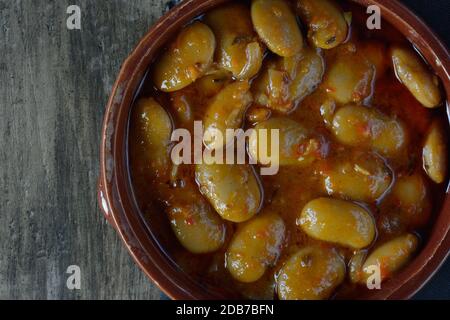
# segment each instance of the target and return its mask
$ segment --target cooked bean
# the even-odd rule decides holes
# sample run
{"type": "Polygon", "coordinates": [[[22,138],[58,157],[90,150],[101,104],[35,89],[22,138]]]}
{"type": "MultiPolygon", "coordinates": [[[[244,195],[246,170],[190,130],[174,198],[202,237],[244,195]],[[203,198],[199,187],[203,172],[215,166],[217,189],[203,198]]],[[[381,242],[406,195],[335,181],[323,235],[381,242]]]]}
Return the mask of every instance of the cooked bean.
{"type": "MultiPolygon", "coordinates": [[[[268,69],[268,87],[267,87],[270,92],[270,96],[283,101],[288,100],[289,98],[288,82],[289,80],[285,78],[286,76],[285,72],[274,69],[268,69]]],[[[291,106],[291,101],[287,103],[291,106]]],[[[280,108],[281,112],[283,108],[280,108]]]]}
{"type": "Polygon", "coordinates": [[[150,171],[155,172],[155,176],[158,177],[168,173],[170,162],[169,152],[171,141],[171,136],[173,127],[172,122],[168,114],[158,102],[152,98],[143,98],[138,101],[135,108],[134,117],[134,126],[136,131],[138,144],[140,151],[144,167],[149,167],[150,171]]]}
{"type": "Polygon", "coordinates": [[[372,202],[377,200],[386,192],[392,181],[391,173],[381,158],[371,153],[355,152],[331,164],[331,168],[323,173],[325,188],[329,195],[338,195],[344,198],[368,202],[372,202]]]}
{"type": "Polygon", "coordinates": [[[239,79],[248,79],[256,75],[261,67],[263,58],[263,50],[258,42],[257,35],[253,29],[251,18],[250,11],[244,4],[236,3],[225,5],[213,10],[206,14],[205,21],[212,29],[217,39],[217,44],[216,57],[220,66],[225,69],[233,73],[233,76],[239,79]]]}
{"type": "Polygon", "coordinates": [[[168,203],[167,213],[173,230],[180,243],[189,251],[197,254],[213,252],[217,250],[224,244],[225,238],[225,225],[219,216],[205,199],[200,194],[195,185],[189,183],[181,188],[176,188],[172,190],[172,195],[168,203]]]}
{"type": "Polygon", "coordinates": [[[265,121],[269,119],[271,115],[271,110],[267,108],[259,107],[252,107],[247,110],[246,118],[249,122],[254,123],[265,121]]]}
{"type": "Polygon", "coordinates": [[[205,145],[210,149],[215,149],[222,148],[225,142],[220,139],[217,139],[216,130],[220,132],[225,140],[226,134],[226,129],[237,129],[241,126],[244,119],[244,114],[247,107],[252,101],[252,96],[249,91],[250,87],[248,81],[238,81],[228,85],[221,90],[209,105],[204,116],[205,138],[209,135],[211,139],[204,139],[205,145]]]}
{"type": "Polygon", "coordinates": [[[195,82],[194,85],[196,89],[196,94],[200,96],[203,95],[208,98],[213,97],[220,93],[223,88],[231,82],[232,78],[232,74],[225,70],[222,69],[218,70],[213,70],[195,82]]]}
{"type": "Polygon", "coordinates": [[[372,84],[375,73],[375,68],[367,59],[367,58],[355,49],[350,49],[348,50],[343,50],[336,55],[335,59],[331,62],[325,75],[323,84],[329,96],[337,102],[344,104],[352,102],[360,102],[372,94],[372,84]]]}
{"type": "Polygon", "coordinates": [[[153,80],[157,88],[162,91],[169,92],[175,91],[183,88],[187,86],[203,75],[212,64],[216,43],[214,35],[210,28],[201,22],[195,22],[182,30],[174,42],[170,45],[168,49],[155,63],[153,73],[153,80]]]}
{"type": "Polygon", "coordinates": [[[407,141],[407,133],[403,124],[398,119],[392,119],[378,111],[374,109],[366,107],[353,105],[349,105],[338,110],[333,120],[333,131],[339,141],[344,144],[351,146],[370,147],[383,154],[389,156],[393,156],[398,154],[405,148],[407,141]]]}
{"type": "Polygon", "coordinates": [[[438,120],[432,123],[432,124],[427,134],[423,151],[422,155],[424,168],[426,172],[431,179],[438,184],[444,182],[447,174],[447,142],[445,133],[441,124],[438,120]]]}
{"type": "Polygon", "coordinates": [[[367,278],[371,276],[373,272],[370,267],[379,267],[381,279],[382,281],[392,276],[397,271],[401,269],[411,258],[418,246],[419,240],[414,234],[407,234],[396,238],[380,246],[370,253],[362,268],[362,278],[360,281],[365,284],[367,282],[367,278]]]}
{"type": "Polygon", "coordinates": [[[325,99],[320,106],[320,113],[323,119],[324,123],[327,128],[332,128],[332,125],[334,114],[336,110],[336,103],[334,100],[330,99],[325,99]]]}
{"type": "Polygon", "coordinates": [[[207,105],[225,86],[231,83],[233,74],[223,69],[210,68],[205,75],[198,79],[192,84],[185,88],[169,93],[171,111],[175,117],[177,126],[188,129],[192,129],[194,124],[194,120],[200,112],[203,112],[207,105]]]}
{"type": "Polygon", "coordinates": [[[226,254],[226,267],[235,279],[245,283],[254,282],[261,278],[268,267],[273,265],[280,255],[285,235],[286,228],[284,222],[277,214],[271,213],[258,214],[259,215],[239,226],[231,241],[226,254]]]}
{"type": "Polygon", "coordinates": [[[412,50],[400,47],[393,47],[391,52],[392,54],[392,59],[395,71],[398,78],[408,89],[419,102],[424,106],[428,108],[433,108],[437,107],[441,104],[442,98],[439,86],[438,78],[430,72],[424,64],[424,63],[417,54],[412,51],[412,50]]]}
{"type": "Polygon", "coordinates": [[[291,97],[289,88],[291,81],[287,72],[277,65],[277,61],[271,60],[268,59],[261,73],[252,83],[252,91],[256,102],[261,105],[281,112],[286,113],[292,110],[294,106],[294,102],[291,97]]]}
{"type": "Polygon", "coordinates": [[[256,176],[250,166],[246,165],[208,164],[204,163],[196,165],[196,170],[195,175],[201,191],[208,199],[217,212],[221,215],[223,219],[235,222],[242,222],[248,220],[256,214],[261,206],[262,198],[262,191],[256,176]]]}
{"type": "Polygon", "coordinates": [[[367,257],[367,250],[360,250],[355,253],[350,259],[348,271],[350,280],[353,283],[357,283],[363,281],[363,275],[362,268],[365,261],[367,257]]]}
{"type": "Polygon", "coordinates": [[[297,220],[297,225],[307,234],[313,238],[324,241],[338,244],[347,247],[355,249],[360,249],[366,247],[371,244],[375,237],[376,231],[374,220],[370,213],[362,207],[351,202],[328,198],[318,198],[307,203],[297,220]]]}
{"type": "Polygon", "coordinates": [[[342,43],[346,40],[348,32],[348,25],[341,10],[333,0],[298,0],[297,3],[298,12],[302,19],[308,25],[308,39],[317,47],[325,49],[330,49],[335,47],[342,43]]]}
{"type": "Polygon", "coordinates": [[[255,95],[255,100],[260,104],[275,110],[287,113],[292,110],[298,103],[315,90],[322,80],[324,69],[324,62],[320,54],[314,50],[306,48],[302,53],[291,57],[284,58],[280,58],[275,61],[271,61],[266,65],[261,74],[255,81],[252,88],[255,95]]]}
{"type": "Polygon", "coordinates": [[[271,51],[281,56],[287,57],[295,55],[301,51],[303,44],[303,38],[295,17],[288,5],[283,0],[255,0],[252,2],[251,13],[253,24],[257,32],[260,37],[271,51]]]}
{"type": "Polygon", "coordinates": [[[304,50],[303,54],[293,57],[283,59],[285,66],[290,64],[296,66],[289,73],[290,79],[292,79],[292,83],[290,85],[290,94],[293,100],[301,100],[313,92],[320,83],[321,83],[325,68],[324,62],[322,56],[317,51],[308,48],[304,50]],[[286,60],[296,60],[298,61],[293,63],[286,60]]]}
{"type": "Polygon", "coordinates": [[[188,95],[181,91],[177,91],[172,93],[171,94],[171,107],[173,111],[178,122],[185,128],[190,128],[193,126],[194,118],[193,108],[191,99],[188,95]]]}
{"type": "Polygon", "coordinates": [[[260,70],[262,66],[264,52],[261,46],[258,42],[252,42],[247,45],[245,52],[246,58],[246,63],[243,68],[241,72],[235,78],[242,79],[246,79],[254,77],[260,70]]]}
{"type": "Polygon", "coordinates": [[[248,149],[250,156],[261,164],[266,165],[270,163],[273,165],[305,165],[309,164],[313,161],[322,156],[321,151],[321,141],[314,138],[308,138],[308,131],[297,122],[288,118],[280,117],[275,117],[265,121],[261,122],[256,125],[249,139],[248,149]],[[272,146],[272,130],[279,129],[279,136],[278,146],[272,146]],[[279,152],[278,157],[278,162],[275,155],[270,154],[273,147],[279,152]],[[263,139],[267,136],[267,144],[263,139]],[[266,135],[263,134],[265,130],[266,135]]]}
{"type": "Polygon", "coordinates": [[[425,180],[419,172],[412,175],[400,177],[396,182],[392,190],[390,201],[392,201],[395,207],[392,209],[398,213],[402,220],[403,224],[413,227],[418,227],[423,226],[427,222],[431,212],[431,204],[430,195],[425,180]]]}
{"type": "Polygon", "coordinates": [[[335,250],[324,247],[312,246],[301,249],[290,257],[281,269],[277,277],[277,288],[279,300],[314,300],[325,299],[331,296],[336,287],[340,285],[345,277],[345,264],[343,260],[335,250]]]}

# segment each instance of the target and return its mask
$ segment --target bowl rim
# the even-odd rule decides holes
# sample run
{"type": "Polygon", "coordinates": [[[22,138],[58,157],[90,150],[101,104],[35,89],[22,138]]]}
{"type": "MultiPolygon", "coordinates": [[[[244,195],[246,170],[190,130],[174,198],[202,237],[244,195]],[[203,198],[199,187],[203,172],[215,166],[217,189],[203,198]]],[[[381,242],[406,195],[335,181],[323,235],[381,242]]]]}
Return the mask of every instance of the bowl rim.
{"type": "MultiPolygon", "coordinates": [[[[178,268],[174,262],[163,251],[154,235],[150,232],[134,198],[128,168],[128,135],[129,115],[137,90],[154,58],[172,35],[183,25],[210,9],[231,0],[185,0],[170,10],[153,25],[122,65],[106,107],[101,135],[100,160],[100,173],[98,185],[98,200],[100,208],[111,225],[116,229],[129,252],[135,261],[148,277],[168,296],[173,299],[201,299],[205,300],[230,298],[212,287],[208,288],[196,282],[178,268]]],[[[387,281],[379,291],[358,298],[381,299],[407,299],[419,291],[441,266],[449,254],[450,242],[450,196],[448,190],[444,202],[426,244],[416,258],[394,278],[387,281]]],[[[383,18],[405,35],[421,53],[441,79],[446,93],[446,100],[450,102],[450,60],[447,48],[423,21],[397,0],[349,0],[363,6],[378,5],[382,11],[383,18]]],[[[450,119],[450,108],[447,102],[447,114],[450,119]]]]}

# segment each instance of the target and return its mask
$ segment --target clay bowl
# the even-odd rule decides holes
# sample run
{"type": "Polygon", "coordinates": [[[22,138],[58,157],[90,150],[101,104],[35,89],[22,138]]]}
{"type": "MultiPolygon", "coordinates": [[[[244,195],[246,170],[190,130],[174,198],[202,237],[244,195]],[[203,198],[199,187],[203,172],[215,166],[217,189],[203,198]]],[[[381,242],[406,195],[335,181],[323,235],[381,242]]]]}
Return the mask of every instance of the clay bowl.
{"type": "MultiPolygon", "coordinates": [[[[105,112],[101,144],[100,175],[98,189],[99,203],[108,221],[117,231],[134,259],[141,268],[167,295],[174,299],[225,299],[233,297],[221,290],[200,285],[177,267],[161,248],[155,235],[145,221],[137,205],[133,194],[128,167],[127,141],[128,123],[133,100],[149,66],[168,40],[172,39],[178,30],[191,19],[228,0],[186,0],[166,14],[151,28],[124,63],[114,86],[105,112]]],[[[450,195],[447,194],[429,237],[421,252],[408,266],[393,279],[383,283],[382,290],[375,290],[362,295],[361,298],[376,299],[407,299],[416,293],[434,274],[448,255],[450,246],[450,195]]],[[[364,6],[377,5],[382,9],[382,17],[400,31],[414,44],[441,79],[448,101],[450,101],[450,63],[449,54],[446,48],[433,33],[420,19],[399,2],[392,0],[352,0],[364,6]]],[[[448,114],[450,109],[447,103],[448,114]]]]}

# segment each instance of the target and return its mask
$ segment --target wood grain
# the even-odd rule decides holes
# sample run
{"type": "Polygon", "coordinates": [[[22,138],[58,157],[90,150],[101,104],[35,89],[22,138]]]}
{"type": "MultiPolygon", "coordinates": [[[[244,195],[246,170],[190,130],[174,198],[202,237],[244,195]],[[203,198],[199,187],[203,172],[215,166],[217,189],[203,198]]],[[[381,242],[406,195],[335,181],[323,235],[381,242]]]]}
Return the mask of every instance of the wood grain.
{"type": "Polygon", "coordinates": [[[0,0],[0,247],[0,299],[158,299],[164,297],[156,286],[150,282],[131,259],[116,233],[105,221],[97,205],[96,188],[98,173],[100,131],[104,107],[121,63],[149,28],[175,1],[153,0],[111,0],[105,1],[73,0],[0,0]],[[66,27],[67,7],[73,4],[80,5],[82,13],[82,30],[69,31],[66,27]],[[66,268],[71,265],[79,265],[82,273],[81,290],[70,291],[66,286],[66,268]]]}
{"type": "Polygon", "coordinates": [[[161,293],[145,276],[133,262],[113,229],[106,223],[97,206],[96,191],[99,157],[99,139],[104,107],[121,63],[149,28],[163,13],[170,2],[161,0],[68,1],[28,0],[15,1],[1,0],[0,5],[0,99],[1,103],[0,114],[0,299],[113,299],[126,298],[153,299],[161,297],[161,293]],[[82,273],[82,286],[80,291],[69,291],[66,286],[66,270],[69,265],[79,265],[82,273]],[[82,29],[70,31],[66,28],[67,8],[71,4],[80,5],[82,15],[82,29]]]}

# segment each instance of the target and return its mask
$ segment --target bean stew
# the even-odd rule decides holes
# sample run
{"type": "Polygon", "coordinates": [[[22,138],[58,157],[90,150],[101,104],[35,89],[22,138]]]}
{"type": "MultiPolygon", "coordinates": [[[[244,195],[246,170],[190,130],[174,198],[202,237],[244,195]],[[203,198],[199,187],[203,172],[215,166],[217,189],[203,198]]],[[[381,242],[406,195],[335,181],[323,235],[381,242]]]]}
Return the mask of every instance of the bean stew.
{"type": "MultiPolygon", "coordinates": [[[[381,29],[368,29],[366,22],[369,17],[364,8],[349,1],[317,0],[254,0],[250,1],[232,1],[211,10],[183,27],[152,64],[138,94],[130,116],[129,133],[129,157],[132,182],[136,199],[149,226],[163,250],[181,270],[206,287],[219,288],[231,296],[249,299],[330,299],[355,298],[370,283],[388,281],[412,261],[427,240],[428,233],[441,206],[448,182],[448,118],[440,81],[408,40],[385,21],[381,20],[381,29]],[[194,136],[195,121],[202,121],[205,130],[254,129],[246,141],[246,159],[253,159],[257,163],[217,164],[206,161],[190,164],[175,164],[170,155],[174,147],[172,136],[175,129],[184,128],[194,136]],[[273,175],[262,175],[258,169],[267,165],[267,159],[257,149],[261,129],[279,129],[279,171],[273,175]]],[[[228,147],[221,139],[203,139],[203,150],[221,150],[228,147]]]]}

